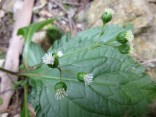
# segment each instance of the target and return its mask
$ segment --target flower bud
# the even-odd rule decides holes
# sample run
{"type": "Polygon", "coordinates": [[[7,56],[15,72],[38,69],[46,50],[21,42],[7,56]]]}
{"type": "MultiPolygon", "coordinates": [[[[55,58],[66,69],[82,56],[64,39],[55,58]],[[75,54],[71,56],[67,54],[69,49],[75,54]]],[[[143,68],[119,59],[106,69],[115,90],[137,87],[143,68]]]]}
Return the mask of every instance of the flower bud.
{"type": "Polygon", "coordinates": [[[131,42],[134,38],[134,36],[131,30],[128,31],[120,32],[117,36],[116,40],[121,43],[123,44],[127,43],[127,41],[131,42]]]}
{"type": "Polygon", "coordinates": [[[82,72],[78,72],[77,75],[77,79],[82,82],[84,82],[84,77],[86,73],[82,72]]]}
{"type": "Polygon", "coordinates": [[[130,46],[128,44],[125,44],[118,46],[118,50],[123,54],[128,54],[130,50],[130,46]]]}
{"type": "Polygon", "coordinates": [[[101,18],[103,22],[103,24],[105,24],[111,21],[112,17],[112,14],[114,14],[114,11],[112,9],[109,8],[105,9],[105,10],[101,18]]]}
{"type": "Polygon", "coordinates": [[[54,88],[55,90],[64,88],[65,92],[67,89],[67,85],[63,82],[59,82],[55,84],[54,88]]]}
{"type": "Polygon", "coordinates": [[[126,32],[124,31],[125,32],[120,32],[117,36],[116,40],[121,43],[124,44],[128,41],[126,38],[126,32]]]}

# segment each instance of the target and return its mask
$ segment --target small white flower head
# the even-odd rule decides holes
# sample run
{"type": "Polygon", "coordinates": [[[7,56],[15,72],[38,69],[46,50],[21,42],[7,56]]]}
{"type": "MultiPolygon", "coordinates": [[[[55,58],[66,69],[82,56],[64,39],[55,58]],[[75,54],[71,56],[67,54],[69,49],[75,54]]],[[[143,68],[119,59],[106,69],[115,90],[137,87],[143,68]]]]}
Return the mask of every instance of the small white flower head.
{"type": "Polygon", "coordinates": [[[80,82],[84,82],[86,86],[87,85],[90,85],[92,83],[93,79],[93,74],[89,73],[87,74],[83,72],[78,72],[77,74],[77,78],[80,82]]]}
{"type": "Polygon", "coordinates": [[[86,74],[84,77],[85,86],[86,85],[90,85],[92,82],[93,78],[93,74],[89,73],[90,74],[86,74]]]}
{"type": "Polygon", "coordinates": [[[130,42],[134,40],[134,36],[131,30],[130,30],[126,32],[125,38],[129,41],[130,41],[130,42]]]}
{"type": "Polygon", "coordinates": [[[112,8],[107,8],[103,11],[106,13],[110,14],[114,14],[114,10],[110,9],[112,8]]]}
{"type": "Polygon", "coordinates": [[[48,53],[47,53],[42,57],[43,63],[48,64],[49,64],[53,65],[54,63],[55,58],[53,57],[51,52],[50,52],[48,53]]]}
{"type": "Polygon", "coordinates": [[[57,55],[58,57],[62,57],[63,55],[62,51],[58,51],[57,55]]]}
{"type": "Polygon", "coordinates": [[[130,47],[129,53],[132,54],[134,52],[134,48],[131,44],[130,47]]]}
{"type": "Polygon", "coordinates": [[[66,91],[67,89],[67,85],[63,82],[59,82],[57,83],[56,83],[54,87],[55,91],[55,96],[57,100],[59,100],[65,97],[65,96],[69,96],[68,95],[66,91]]]}
{"type": "Polygon", "coordinates": [[[68,96],[68,95],[64,88],[60,88],[62,89],[57,89],[55,95],[56,99],[59,100],[63,98],[65,97],[63,96],[68,96]]]}

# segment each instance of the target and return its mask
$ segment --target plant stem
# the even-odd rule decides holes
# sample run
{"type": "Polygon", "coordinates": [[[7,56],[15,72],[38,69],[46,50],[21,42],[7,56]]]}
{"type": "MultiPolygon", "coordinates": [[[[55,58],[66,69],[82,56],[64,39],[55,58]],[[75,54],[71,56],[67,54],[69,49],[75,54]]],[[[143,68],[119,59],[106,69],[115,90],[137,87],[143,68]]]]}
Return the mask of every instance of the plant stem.
{"type": "Polygon", "coordinates": [[[57,68],[60,72],[60,82],[62,79],[62,70],[59,65],[58,67],[57,65],[57,68]]]}
{"type": "Polygon", "coordinates": [[[100,35],[97,41],[97,45],[99,43],[100,39],[100,38],[104,33],[104,26],[106,25],[103,25],[101,31],[100,35]]]}
{"type": "Polygon", "coordinates": [[[25,110],[24,114],[25,112],[25,117],[29,117],[28,103],[28,84],[27,82],[24,86],[24,108],[22,109],[26,109],[25,110]]]}
{"type": "Polygon", "coordinates": [[[13,72],[8,70],[1,67],[0,66],[0,71],[2,71],[8,73],[12,75],[14,75],[18,76],[18,72],[13,72]]]}

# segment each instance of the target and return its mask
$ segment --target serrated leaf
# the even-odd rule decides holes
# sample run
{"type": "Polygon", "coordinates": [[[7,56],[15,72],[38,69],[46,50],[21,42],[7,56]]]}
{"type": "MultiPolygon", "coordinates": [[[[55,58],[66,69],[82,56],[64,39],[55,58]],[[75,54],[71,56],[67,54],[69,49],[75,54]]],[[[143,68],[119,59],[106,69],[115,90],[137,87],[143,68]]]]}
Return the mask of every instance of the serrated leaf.
{"type": "Polygon", "coordinates": [[[118,43],[118,42],[114,40],[116,38],[117,34],[118,34],[123,31],[129,30],[131,28],[126,28],[126,27],[124,28],[118,25],[106,25],[103,30],[101,27],[97,27],[89,29],[85,31],[79,33],[74,37],[72,37],[72,40],[70,35],[66,35],[60,40],[62,41],[55,41],[54,45],[53,43],[53,48],[56,49],[57,49],[63,46],[63,48],[69,48],[70,51],[70,48],[74,48],[75,46],[76,45],[72,43],[81,43],[80,47],[81,46],[84,47],[84,44],[88,44],[89,45],[90,43],[94,43],[95,41],[99,40],[99,42],[107,42],[113,40],[114,45],[120,45],[120,43],[118,43]],[[84,43],[82,43],[80,42],[84,40],[88,41],[84,43]],[[104,31],[103,35],[101,35],[101,32],[104,31]],[[70,43],[67,42],[70,40],[70,43]]]}
{"type": "MultiPolygon", "coordinates": [[[[62,79],[67,85],[67,91],[68,95],[61,100],[56,100],[54,86],[59,80],[60,75],[58,70],[49,68],[45,65],[40,66],[39,68],[33,71],[28,71],[22,74],[32,79],[31,84],[32,88],[31,101],[37,112],[37,117],[122,117],[126,115],[131,116],[135,116],[140,117],[148,112],[148,106],[156,95],[155,93],[156,89],[156,85],[145,72],[144,68],[136,62],[128,55],[124,55],[114,48],[103,43],[115,37],[120,31],[116,32],[112,32],[113,37],[108,36],[101,38],[100,43],[96,43],[98,38],[91,37],[89,31],[85,33],[80,33],[84,35],[80,38],[77,37],[68,41],[69,42],[58,43],[55,49],[58,50],[63,50],[64,56],[59,59],[61,68],[63,69],[62,79]],[[77,80],[76,75],[78,72],[82,72],[93,73],[94,77],[92,84],[86,87],[85,84],[77,80]]],[[[98,32],[96,28],[94,32],[100,34],[100,28],[98,32]]],[[[111,35],[111,30],[115,30],[112,27],[109,35],[111,35]]]]}

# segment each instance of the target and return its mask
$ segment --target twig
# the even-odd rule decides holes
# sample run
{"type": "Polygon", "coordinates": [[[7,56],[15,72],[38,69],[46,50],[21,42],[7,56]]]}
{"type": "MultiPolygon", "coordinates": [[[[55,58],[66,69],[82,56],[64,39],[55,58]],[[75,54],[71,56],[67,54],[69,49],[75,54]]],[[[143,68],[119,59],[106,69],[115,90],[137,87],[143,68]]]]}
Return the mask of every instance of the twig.
{"type": "Polygon", "coordinates": [[[64,7],[62,4],[55,0],[50,0],[53,2],[57,5],[67,14],[68,14],[68,12],[64,7]]]}
{"type": "Polygon", "coordinates": [[[154,4],[156,4],[156,1],[149,1],[149,3],[154,4]]]}
{"type": "Polygon", "coordinates": [[[143,64],[146,65],[144,64],[155,63],[156,65],[156,58],[150,60],[148,60],[141,63],[142,64],[143,64]]]}
{"type": "Polygon", "coordinates": [[[63,1],[63,4],[67,4],[75,6],[79,6],[84,5],[76,2],[73,2],[63,1]]]}
{"type": "Polygon", "coordinates": [[[156,68],[156,58],[154,59],[153,59],[141,62],[142,65],[146,67],[146,69],[151,69],[156,68]]]}
{"type": "Polygon", "coordinates": [[[9,91],[13,91],[15,89],[8,89],[2,92],[0,92],[0,95],[5,93],[9,91]]]}
{"type": "Polygon", "coordinates": [[[72,18],[69,13],[60,2],[55,0],[50,0],[52,1],[57,5],[67,14],[68,18],[68,19],[70,30],[72,33],[75,32],[75,27],[74,22],[72,18]]]}

